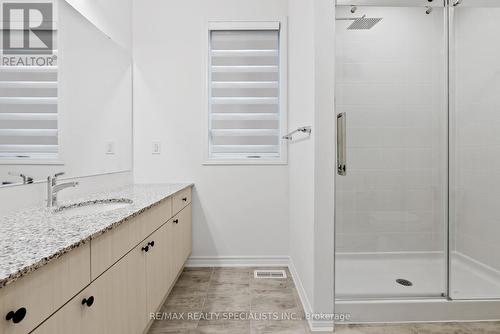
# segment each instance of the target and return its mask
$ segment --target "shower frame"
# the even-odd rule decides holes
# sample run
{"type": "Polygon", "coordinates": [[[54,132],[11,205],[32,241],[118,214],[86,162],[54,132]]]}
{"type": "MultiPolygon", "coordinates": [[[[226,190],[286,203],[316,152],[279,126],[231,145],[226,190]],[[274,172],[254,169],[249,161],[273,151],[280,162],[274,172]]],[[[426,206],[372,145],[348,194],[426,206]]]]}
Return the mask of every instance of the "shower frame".
{"type": "MultiPolygon", "coordinates": [[[[446,84],[444,88],[447,123],[446,133],[447,137],[447,195],[445,227],[446,239],[446,284],[447,294],[442,298],[388,298],[357,300],[345,300],[337,301],[334,288],[334,306],[335,314],[350,314],[349,323],[426,322],[457,321],[484,321],[500,319],[500,299],[495,298],[487,299],[452,299],[450,289],[452,261],[450,257],[451,251],[451,227],[453,202],[450,198],[450,191],[454,186],[454,167],[453,160],[455,137],[451,127],[454,120],[454,106],[451,98],[454,94],[454,74],[452,70],[454,57],[452,47],[454,32],[454,10],[455,6],[474,7],[493,7],[500,8],[499,0],[336,0],[336,7],[360,6],[387,7],[411,7],[444,8],[445,14],[445,54],[446,84]]],[[[345,151],[337,153],[337,164],[336,179],[345,175],[345,151]]],[[[345,115],[336,112],[336,119],[342,120],[345,125],[345,115]]],[[[337,135],[337,139],[345,148],[345,143],[337,135]]],[[[336,212],[335,219],[336,225],[338,216],[336,212]]],[[[337,253],[335,248],[334,253],[336,259],[337,253]]],[[[336,228],[334,233],[336,238],[336,228]]]]}

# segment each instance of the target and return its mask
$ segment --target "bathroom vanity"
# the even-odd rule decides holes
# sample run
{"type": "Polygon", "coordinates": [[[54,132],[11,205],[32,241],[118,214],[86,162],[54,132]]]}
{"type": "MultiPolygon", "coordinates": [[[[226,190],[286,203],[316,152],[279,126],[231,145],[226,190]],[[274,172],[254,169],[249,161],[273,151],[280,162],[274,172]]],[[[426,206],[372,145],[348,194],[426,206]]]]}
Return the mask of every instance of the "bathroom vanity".
{"type": "Polygon", "coordinates": [[[96,210],[94,214],[91,209],[83,214],[74,214],[39,208],[27,210],[5,218],[0,223],[0,334],[27,334],[129,333],[134,334],[145,332],[151,323],[150,314],[156,312],[162,305],[191,252],[191,184],[162,185],[134,185],[96,196],[91,199],[126,198],[131,204],[109,211],[96,210]]]}

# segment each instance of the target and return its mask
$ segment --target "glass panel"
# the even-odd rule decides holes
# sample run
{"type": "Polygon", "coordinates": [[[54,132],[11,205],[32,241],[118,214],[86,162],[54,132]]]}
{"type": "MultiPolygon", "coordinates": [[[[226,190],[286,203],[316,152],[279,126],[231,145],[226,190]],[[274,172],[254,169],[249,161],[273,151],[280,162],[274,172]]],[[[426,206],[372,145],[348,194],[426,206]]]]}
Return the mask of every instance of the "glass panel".
{"type": "MultiPolygon", "coordinates": [[[[500,298],[500,62],[500,45],[498,41],[500,34],[500,8],[485,8],[457,6],[453,11],[453,29],[451,51],[453,58],[451,72],[454,77],[451,97],[452,123],[451,161],[454,168],[451,180],[450,237],[451,262],[450,269],[450,294],[453,299],[477,299],[500,298]]],[[[473,1],[466,1],[463,5],[472,5],[473,1]]]]}
{"type": "Polygon", "coordinates": [[[425,7],[356,7],[341,6],[337,8],[336,113],[346,113],[347,161],[347,176],[337,176],[336,185],[336,299],[398,298],[415,297],[440,297],[446,295],[447,221],[447,161],[446,36],[444,8],[434,8],[428,14],[425,7]],[[361,21],[352,19],[365,16],[361,21]]]}

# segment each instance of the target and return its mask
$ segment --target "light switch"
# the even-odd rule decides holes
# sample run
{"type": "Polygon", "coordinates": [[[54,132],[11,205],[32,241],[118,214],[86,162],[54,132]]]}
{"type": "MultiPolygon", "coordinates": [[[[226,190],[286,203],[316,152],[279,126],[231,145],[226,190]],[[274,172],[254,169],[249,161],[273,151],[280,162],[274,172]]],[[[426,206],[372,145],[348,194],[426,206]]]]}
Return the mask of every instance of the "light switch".
{"type": "Polygon", "coordinates": [[[159,142],[153,142],[152,145],[152,154],[157,155],[161,154],[161,143],[159,142]]]}
{"type": "Polygon", "coordinates": [[[108,155],[114,155],[115,153],[115,147],[114,143],[115,142],[109,141],[105,143],[105,153],[108,155]]]}

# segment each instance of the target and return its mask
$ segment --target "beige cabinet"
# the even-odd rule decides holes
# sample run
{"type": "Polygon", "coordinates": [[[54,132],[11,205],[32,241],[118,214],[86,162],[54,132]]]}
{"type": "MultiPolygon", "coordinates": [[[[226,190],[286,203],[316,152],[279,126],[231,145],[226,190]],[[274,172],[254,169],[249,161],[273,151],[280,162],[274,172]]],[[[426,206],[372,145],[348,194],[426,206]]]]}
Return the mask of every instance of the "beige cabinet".
{"type": "Polygon", "coordinates": [[[0,321],[0,334],[89,334],[142,334],[150,322],[150,314],[158,310],[191,252],[192,245],[191,234],[191,188],[186,188],[93,240],[89,244],[81,246],[33,273],[0,290],[0,311],[5,315],[23,308],[27,310],[22,322],[0,321]],[[171,217],[176,209],[176,215],[171,217]]]}
{"type": "Polygon", "coordinates": [[[142,246],[138,246],[129,253],[100,277],[63,307],[32,333],[37,334],[86,334],[90,333],[115,334],[137,334],[143,331],[149,321],[146,303],[146,253],[142,250],[142,246]]]}
{"type": "Polygon", "coordinates": [[[0,290],[0,334],[24,334],[29,332],[90,283],[90,248],[87,243],[63,255],[59,258],[5,287],[0,290]],[[11,319],[7,321],[8,314],[11,319]]]}

